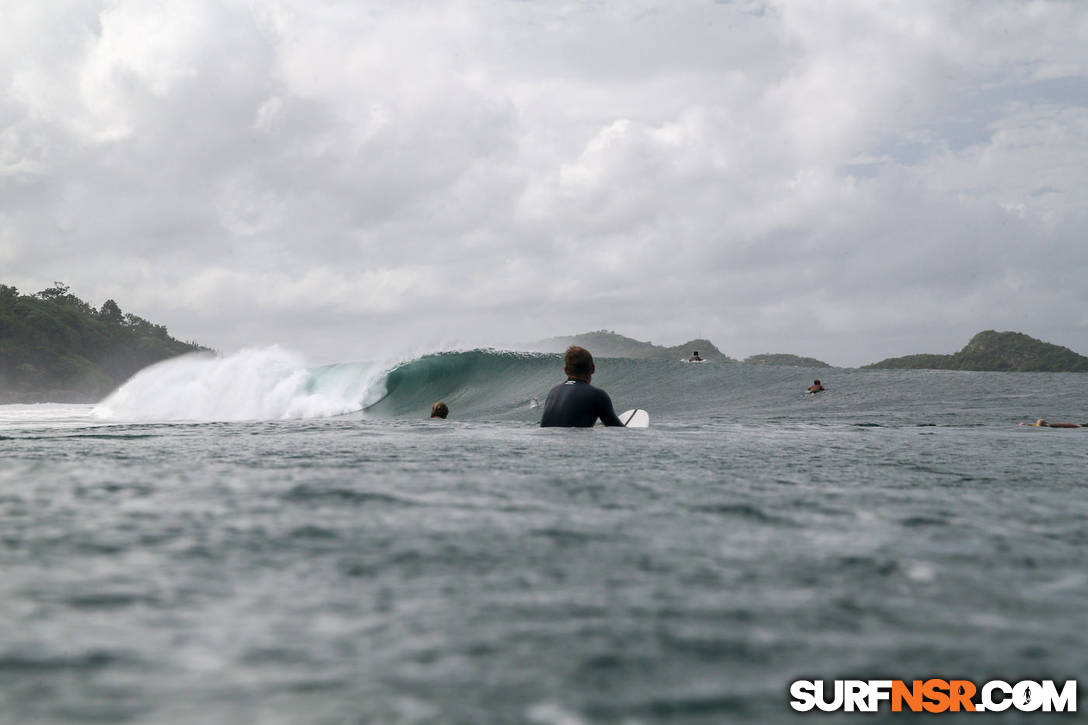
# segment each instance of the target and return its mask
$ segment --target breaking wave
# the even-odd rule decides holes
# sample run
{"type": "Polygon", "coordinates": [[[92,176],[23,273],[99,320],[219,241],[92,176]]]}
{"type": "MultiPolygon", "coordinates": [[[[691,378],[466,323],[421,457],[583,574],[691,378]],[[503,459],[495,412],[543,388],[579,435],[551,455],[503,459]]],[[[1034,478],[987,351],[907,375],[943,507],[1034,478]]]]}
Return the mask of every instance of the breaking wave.
{"type": "MultiPolygon", "coordinates": [[[[561,355],[525,353],[485,349],[433,353],[397,362],[360,362],[310,367],[300,355],[276,347],[246,350],[226,356],[192,355],[168,360],[140,371],[94,408],[93,415],[106,421],[224,421],[297,419],[342,416],[373,419],[426,420],[433,403],[441,399],[449,405],[451,421],[538,422],[549,389],[563,380],[561,355]]],[[[754,426],[783,421],[804,421],[806,425],[846,424],[856,431],[870,430],[870,426],[967,425],[990,424],[973,416],[973,400],[988,399],[996,388],[1009,386],[1005,373],[939,373],[910,371],[830,370],[822,372],[830,391],[815,397],[804,392],[811,381],[811,369],[783,366],[724,363],[688,365],[678,361],[599,358],[593,382],[608,391],[617,410],[646,408],[656,421],[699,426],[710,419],[754,426]],[[922,420],[909,413],[904,401],[924,401],[927,414],[922,420]]],[[[1068,402],[1033,395],[1030,410],[1021,400],[1011,401],[1006,423],[1036,417],[1035,410],[1063,410],[1068,402]]],[[[1017,376],[1017,391],[1034,392],[1044,380],[1039,373],[1017,376]]]]}
{"type": "Polygon", "coordinates": [[[300,356],[277,347],[250,349],[226,356],[194,354],[171,359],[141,370],[94,408],[93,415],[101,419],[140,421],[232,421],[327,417],[360,410],[384,394],[381,384],[384,371],[380,365],[364,363],[342,364],[309,368],[300,356]]]}

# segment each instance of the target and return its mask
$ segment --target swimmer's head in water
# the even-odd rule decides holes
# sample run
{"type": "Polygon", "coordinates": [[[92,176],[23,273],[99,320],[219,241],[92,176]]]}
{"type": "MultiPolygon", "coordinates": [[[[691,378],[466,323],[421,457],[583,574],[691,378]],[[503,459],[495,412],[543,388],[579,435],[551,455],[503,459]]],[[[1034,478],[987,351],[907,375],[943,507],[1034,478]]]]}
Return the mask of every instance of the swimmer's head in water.
{"type": "Polygon", "coordinates": [[[1034,425],[1038,427],[1044,427],[1048,426],[1048,422],[1046,420],[1042,419],[1038,419],[1035,423],[1034,425]]]}
{"type": "Polygon", "coordinates": [[[445,403],[440,401],[435,403],[432,408],[431,414],[430,418],[439,418],[444,419],[448,417],[449,409],[445,403]]]}
{"type": "Polygon", "coordinates": [[[576,378],[589,378],[595,371],[595,367],[592,355],[589,351],[582,347],[578,346],[571,346],[566,350],[564,361],[564,370],[568,376],[576,378]]]}

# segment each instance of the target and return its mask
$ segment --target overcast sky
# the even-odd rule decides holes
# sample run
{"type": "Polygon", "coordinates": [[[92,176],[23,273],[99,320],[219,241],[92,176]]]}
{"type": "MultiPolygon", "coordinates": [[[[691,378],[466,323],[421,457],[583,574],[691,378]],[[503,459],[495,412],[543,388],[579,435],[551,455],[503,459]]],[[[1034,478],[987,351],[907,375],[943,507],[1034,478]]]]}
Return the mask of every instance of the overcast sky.
{"type": "Polygon", "coordinates": [[[96,305],[108,298],[184,337],[224,350],[278,343],[320,362],[357,360],[436,347],[510,343],[603,328],[669,345],[706,336],[732,357],[784,351],[851,366],[913,352],[954,352],[982,329],[1015,330],[1088,353],[1088,2],[812,1],[385,2],[294,0],[0,0],[0,281],[31,293],[59,280],[96,305]]]}

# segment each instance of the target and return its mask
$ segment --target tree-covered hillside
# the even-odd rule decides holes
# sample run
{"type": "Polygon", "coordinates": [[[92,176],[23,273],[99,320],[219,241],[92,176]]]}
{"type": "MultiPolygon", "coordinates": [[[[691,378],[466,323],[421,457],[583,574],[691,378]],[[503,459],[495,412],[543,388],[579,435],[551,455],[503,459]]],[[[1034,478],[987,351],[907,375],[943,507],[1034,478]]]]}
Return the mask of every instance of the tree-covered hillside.
{"type": "Polygon", "coordinates": [[[950,355],[922,354],[887,359],[864,367],[884,369],[927,369],[1022,372],[1088,372],[1088,358],[1064,347],[1040,341],[1025,334],[1016,332],[999,332],[991,330],[978,333],[961,351],[950,355]]]}
{"type": "Polygon", "coordinates": [[[21,295],[16,288],[0,284],[0,402],[62,402],[98,399],[143,367],[170,357],[205,349],[192,342],[181,342],[171,337],[166,328],[132,314],[125,314],[113,300],[106,300],[98,310],[71,293],[67,286],[55,282],[53,287],[31,295],[21,295]]]}
{"type": "Polygon", "coordinates": [[[750,356],[744,360],[745,363],[809,367],[832,367],[827,363],[814,358],[781,353],[774,354],[769,353],[750,356]]]}
{"type": "Polygon", "coordinates": [[[599,330],[571,336],[551,338],[534,343],[528,346],[531,351],[550,352],[563,352],[568,346],[575,345],[585,347],[596,357],[607,357],[678,360],[688,358],[693,352],[698,351],[703,359],[730,362],[736,361],[721,352],[713,343],[705,339],[692,340],[676,346],[667,347],[630,338],[608,330],[599,330]]]}

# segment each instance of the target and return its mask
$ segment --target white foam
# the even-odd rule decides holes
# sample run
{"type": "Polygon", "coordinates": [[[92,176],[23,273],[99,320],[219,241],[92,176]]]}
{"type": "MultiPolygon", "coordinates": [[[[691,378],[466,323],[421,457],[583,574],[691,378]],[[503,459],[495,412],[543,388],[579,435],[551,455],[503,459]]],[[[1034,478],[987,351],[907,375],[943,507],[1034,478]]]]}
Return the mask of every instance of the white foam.
{"type": "Polygon", "coordinates": [[[326,417],[361,410],[368,402],[381,396],[382,369],[378,365],[356,364],[309,369],[301,356],[274,346],[269,348],[244,350],[225,356],[194,354],[171,359],[141,370],[94,408],[93,415],[99,419],[142,421],[216,421],[261,420],[326,417]]]}
{"type": "Polygon", "coordinates": [[[27,429],[52,429],[75,428],[104,424],[90,418],[93,405],[85,404],[69,404],[40,403],[36,404],[10,404],[0,405],[0,430],[27,429]]]}

